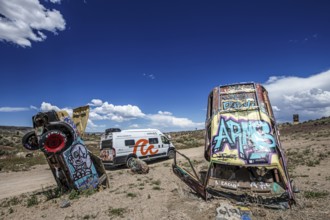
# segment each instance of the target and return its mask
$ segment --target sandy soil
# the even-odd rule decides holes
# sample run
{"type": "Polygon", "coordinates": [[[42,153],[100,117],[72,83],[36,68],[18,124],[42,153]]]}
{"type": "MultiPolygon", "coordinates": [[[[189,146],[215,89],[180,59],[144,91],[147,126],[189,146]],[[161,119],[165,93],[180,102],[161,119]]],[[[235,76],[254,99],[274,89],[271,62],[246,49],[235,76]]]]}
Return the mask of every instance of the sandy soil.
{"type": "Polygon", "coordinates": [[[34,166],[32,170],[28,172],[4,172],[0,173],[0,199],[7,198],[13,196],[17,196],[23,193],[31,192],[37,190],[56,184],[56,182],[50,170],[48,164],[46,165],[40,165],[34,166]]]}
{"type": "MultiPolygon", "coordinates": [[[[0,173],[0,196],[5,199],[0,199],[0,219],[129,219],[215,219],[217,215],[216,208],[222,206],[237,207],[224,199],[213,199],[206,201],[197,196],[182,182],[173,173],[171,169],[172,160],[163,160],[149,163],[150,170],[149,174],[132,174],[127,168],[108,169],[107,172],[110,179],[110,188],[88,196],[82,196],[78,199],[68,200],[68,193],[58,198],[47,201],[41,187],[52,185],[55,187],[55,182],[47,165],[37,166],[29,172],[0,173]],[[28,207],[27,203],[32,195],[37,195],[38,204],[28,207]],[[64,199],[70,201],[70,206],[66,208],[59,208],[64,199]],[[19,195],[24,192],[30,192],[23,195],[19,195]]],[[[325,157],[317,166],[308,166],[304,165],[296,166],[292,173],[301,192],[296,194],[298,203],[290,210],[270,210],[255,206],[249,207],[254,219],[330,219],[330,213],[328,207],[330,201],[329,196],[307,199],[302,194],[307,191],[328,191],[330,187],[330,157],[325,157]]],[[[286,137],[282,142],[285,149],[304,149],[310,147],[315,141],[307,140],[303,137],[290,138],[286,137]]],[[[203,147],[179,151],[203,165],[203,147]]],[[[325,138],[316,143],[322,143],[316,151],[327,151],[329,141],[325,138]]],[[[239,219],[234,216],[227,216],[226,219],[239,219]]]]}

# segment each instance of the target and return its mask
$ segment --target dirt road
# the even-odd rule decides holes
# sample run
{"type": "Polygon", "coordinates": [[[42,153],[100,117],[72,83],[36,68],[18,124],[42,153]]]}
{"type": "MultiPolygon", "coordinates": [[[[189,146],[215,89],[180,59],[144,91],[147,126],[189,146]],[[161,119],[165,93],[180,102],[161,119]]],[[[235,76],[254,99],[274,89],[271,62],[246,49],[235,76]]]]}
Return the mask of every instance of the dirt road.
{"type": "MultiPolygon", "coordinates": [[[[56,184],[56,183],[49,167],[47,163],[47,165],[40,165],[34,166],[32,170],[28,171],[16,172],[11,172],[5,173],[7,172],[0,173],[0,199],[7,198],[13,196],[17,196],[23,193],[31,192],[37,190],[56,184]]],[[[203,151],[202,147],[197,148],[193,148],[179,151],[190,157],[200,157],[203,151]]],[[[169,160],[164,161],[159,163],[169,162],[169,160]]],[[[110,173],[110,171],[107,172],[110,173]]]]}

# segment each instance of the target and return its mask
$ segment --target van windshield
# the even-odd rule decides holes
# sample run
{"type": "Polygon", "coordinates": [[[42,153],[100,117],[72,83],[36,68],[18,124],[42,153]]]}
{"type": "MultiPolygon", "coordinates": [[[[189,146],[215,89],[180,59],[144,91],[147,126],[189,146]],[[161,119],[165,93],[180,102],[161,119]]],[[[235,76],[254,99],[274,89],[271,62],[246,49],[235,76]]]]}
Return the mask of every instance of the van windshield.
{"type": "Polygon", "coordinates": [[[163,144],[170,144],[170,142],[165,136],[161,136],[161,137],[163,144]]]}

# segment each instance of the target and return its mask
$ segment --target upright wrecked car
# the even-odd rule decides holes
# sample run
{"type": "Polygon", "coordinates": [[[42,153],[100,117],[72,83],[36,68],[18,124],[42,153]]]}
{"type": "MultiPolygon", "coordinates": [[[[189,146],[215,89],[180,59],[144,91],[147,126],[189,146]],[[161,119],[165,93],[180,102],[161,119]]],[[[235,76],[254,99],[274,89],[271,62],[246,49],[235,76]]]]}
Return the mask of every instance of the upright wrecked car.
{"type": "Polygon", "coordinates": [[[72,119],[66,111],[57,111],[40,112],[32,117],[33,126],[34,130],[24,135],[22,139],[23,146],[29,150],[42,150],[50,167],[56,181],[59,187],[65,190],[75,189],[80,191],[91,188],[96,188],[101,185],[108,187],[109,183],[102,163],[100,159],[92,154],[86,147],[82,138],[87,123],[89,112],[89,106],[83,106],[73,110],[73,115],[72,119]]]}
{"type": "Polygon", "coordinates": [[[274,208],[287,208],[294,203],[294,195],[287,169],[287,162],[280,142],[279,135],[267,91],[262,85],[253,83],[243,83],[216,87],[212,90],[208,97],[205,127],[206,132],[204,156],[209,163],[208,170],[198,175],[191,163],[190,159],[176,151],[173,167],[173,172],[190,187],[205,199],[212,196],[217,197],[225,197],[239,202],[248,203],[255,203],[274,208]],[[178,153],[188,160],[191,166],[189,170],[177,162],[178,153]]]}

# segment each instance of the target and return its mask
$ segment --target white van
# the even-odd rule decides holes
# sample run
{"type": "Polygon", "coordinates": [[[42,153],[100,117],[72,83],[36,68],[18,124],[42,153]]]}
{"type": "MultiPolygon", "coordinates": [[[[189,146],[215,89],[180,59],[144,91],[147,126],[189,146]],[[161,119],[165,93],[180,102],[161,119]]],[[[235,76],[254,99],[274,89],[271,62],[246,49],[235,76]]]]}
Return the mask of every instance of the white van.
{"type": "Polygon", "coordinates": [[[130,168],[133,158],[138,158],[144,160],[148,160],[158,158],[173,158],[175,153],[175,149],[174,145],[170,142],[169,138],[157,129],[143,129],[121,130],[117,128],[113,128],[111,129],[107,129],[105,133],[102,135],[100,143],[100,157],[104,164],[118,165],[125,164],[130,168]]]}

